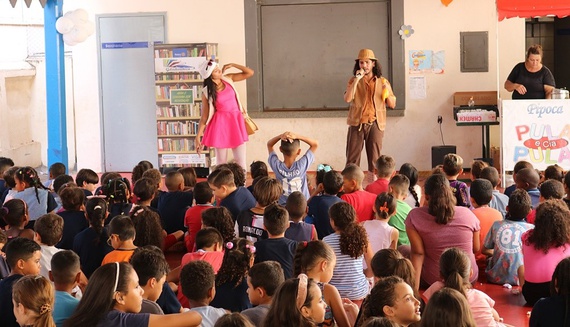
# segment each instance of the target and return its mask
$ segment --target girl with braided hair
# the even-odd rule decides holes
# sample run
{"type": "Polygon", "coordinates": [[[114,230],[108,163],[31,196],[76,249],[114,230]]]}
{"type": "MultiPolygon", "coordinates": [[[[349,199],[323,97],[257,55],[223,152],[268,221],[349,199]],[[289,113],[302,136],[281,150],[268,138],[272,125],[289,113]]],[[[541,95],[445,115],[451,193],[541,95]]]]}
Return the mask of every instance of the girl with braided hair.
{"type": "Polygon", "coordinates": [[[15,189],[19,192],[14,195],[14,198],[23,200],[27,203],[30,221],[27,227],[29,228],[33,228],[33,224],[37,218],[47,213],[50,213],[56,209],[58,205],[53,196],[41,182],[37,172],[32,167],[26,166],[17,170],[14,176],[15,184],[16,184],[15,189]]]}

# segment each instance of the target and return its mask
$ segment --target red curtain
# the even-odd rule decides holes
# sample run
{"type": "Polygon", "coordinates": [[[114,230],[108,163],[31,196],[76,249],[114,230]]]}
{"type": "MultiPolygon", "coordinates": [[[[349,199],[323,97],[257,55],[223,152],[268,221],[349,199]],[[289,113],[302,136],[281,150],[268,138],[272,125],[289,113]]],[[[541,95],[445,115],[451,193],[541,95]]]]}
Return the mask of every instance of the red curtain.
{"type": "Polygon", "coordinates": [[[570,16],[570,0],[496,0],[498,13],[499,22],[505,18],[519,17],[523,18],[527,18],[540,16],[555,15],[559,17],[570,16]]]}

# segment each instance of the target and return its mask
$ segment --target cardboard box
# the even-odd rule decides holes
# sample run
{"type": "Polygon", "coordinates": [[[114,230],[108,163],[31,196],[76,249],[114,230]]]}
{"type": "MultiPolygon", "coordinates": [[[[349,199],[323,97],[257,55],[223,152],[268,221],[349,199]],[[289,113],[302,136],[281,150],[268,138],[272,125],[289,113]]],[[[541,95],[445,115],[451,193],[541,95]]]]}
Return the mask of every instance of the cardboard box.
{"type": "Polygon", "coordinates": [[[456,106],[468,105],[468,101],[472,96],[476,105],[497,105],[498,95],[498,91],[474,91],[472,92],[455,92],[453,96],[453,105],[456,106]]]}

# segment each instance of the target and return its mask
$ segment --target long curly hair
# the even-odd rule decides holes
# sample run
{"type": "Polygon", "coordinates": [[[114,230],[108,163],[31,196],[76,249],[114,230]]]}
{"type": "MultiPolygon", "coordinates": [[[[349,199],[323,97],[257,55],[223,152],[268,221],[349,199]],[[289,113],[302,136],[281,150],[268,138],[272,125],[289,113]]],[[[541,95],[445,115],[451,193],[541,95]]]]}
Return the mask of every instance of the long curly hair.
{"type": "Polygon", "coordinates": [[[353,258],[358,258],[364,254],[368,245],[368,237],[365,229],[356,222],[356,213],[352,205],[345,202],[338,202],[329,208],[329,215],[334,224],[335,230],[340,231],[340,249],[342,254],[348,255],[353,258]]]}
{"type": "Polygon", "coordinates": [[[231,213],[227,208],[223,207],[215,207],[204,210],[201,214],[202,222],[204,226],[216,228],[222,236],[224,243],[233,241],[232,240],[236,237],[233,219],[231,213]]]}
{"type": "Polygon", "coordinates": [[[164,237],[163,230],[158,213],[145,206],[136,206],[131,212],[130,216],[135,228],[136,236],[134,243],[137,247],[140,247],[148,245],[153,245],[163,249],[164,237]]]}
{"type": "Polygon", "coordinates": [[[545,254],[548,253],[549,249],[559,247],[564,245],[570,243],[570,211],[567,205],[561,200],[548,200],[539,205],[536,211],[535,228],[529,231],[528,237],[525,241],[527,245],[533,245],[536,250],[542,250],[545,254]]]}
{"type": "Polygon", "coordinates": [[[454,218],[455,211],[456,199],[450,187],[449,182],[443,174],[434,174],[429,176],[425,183],[425,193],[428,198],[428,212],[435,217],[435,222],[441,225],[445,225],[454,218]]]}
{"type": "Polygon", "coordinates": [[[255,249],[252,242],[243,238],[237,238],[232,241],[224,243],[225,251],[222,264],[216,276],[216,287],[226,283],[233,283],[235,288],[241,283],[242,283],[248,272],[254,255],[255,249]]]}

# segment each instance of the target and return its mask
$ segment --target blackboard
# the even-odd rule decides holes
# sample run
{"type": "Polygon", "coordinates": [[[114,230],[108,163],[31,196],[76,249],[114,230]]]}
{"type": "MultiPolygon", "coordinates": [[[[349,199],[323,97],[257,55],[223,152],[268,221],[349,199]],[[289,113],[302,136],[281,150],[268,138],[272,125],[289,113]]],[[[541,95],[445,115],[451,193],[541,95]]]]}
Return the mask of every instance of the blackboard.
{"type": "MultiPolygon", "coordinates": [[[[258,106],[263,112],[282,111],[346,110],[347,106],[342,97],[352,72],[359,49],[368,48],[373,50],[381,65],[383,75],[391,81],[393,72],[393,22],[390,21],[391,13],[390,1],[318,1],[268,0],[255,4],[258,26],[256,33],[258,49],[257,58],[254,54],[253,43],[247,42],[248,64],[255,67],[257,81],[248,84],[248,104],[251,110],[258,106]]],[[[246,39],[248,33],[248,26],[246,26],[246,39]]]]}

